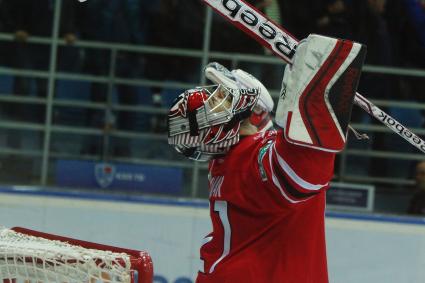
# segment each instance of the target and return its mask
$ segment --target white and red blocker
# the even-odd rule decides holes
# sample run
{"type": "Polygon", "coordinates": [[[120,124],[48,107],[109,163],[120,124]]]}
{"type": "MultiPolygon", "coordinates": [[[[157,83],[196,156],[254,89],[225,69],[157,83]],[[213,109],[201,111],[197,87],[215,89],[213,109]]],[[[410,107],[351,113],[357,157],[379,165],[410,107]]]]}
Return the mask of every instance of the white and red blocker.
{"type": "Polygon", "coordinates": [[[276,113],[276,123],[284,129],[285,138],[291,143],[332,152],[337,152],[342,150],[346,144],[348,126],[351,116],[353,102],[366,52],[365,46],[351,41],[338,39],[312,34],[306,39],[300,42],[294,60],[293,65],[286,68],[283,79],[281,92],[276,113]]]}

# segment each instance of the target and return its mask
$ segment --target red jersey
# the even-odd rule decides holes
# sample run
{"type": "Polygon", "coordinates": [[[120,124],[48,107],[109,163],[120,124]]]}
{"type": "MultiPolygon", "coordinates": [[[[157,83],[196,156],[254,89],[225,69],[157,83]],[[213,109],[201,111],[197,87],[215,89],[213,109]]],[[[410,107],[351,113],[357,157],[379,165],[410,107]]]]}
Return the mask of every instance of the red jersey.
{"type": "Polygon", "coordinates": [[[222,158],[216,158],[210,162],[210,215],[214,232],[205,237],[201,252],[204,268],[198,272],[197,283],[328,283],[324,224],[325,202],[325,192],[333,175],[333,168],[335,154],[290,144],[285,140],[281,131],[269,131],[245,137],[222,158]]]}

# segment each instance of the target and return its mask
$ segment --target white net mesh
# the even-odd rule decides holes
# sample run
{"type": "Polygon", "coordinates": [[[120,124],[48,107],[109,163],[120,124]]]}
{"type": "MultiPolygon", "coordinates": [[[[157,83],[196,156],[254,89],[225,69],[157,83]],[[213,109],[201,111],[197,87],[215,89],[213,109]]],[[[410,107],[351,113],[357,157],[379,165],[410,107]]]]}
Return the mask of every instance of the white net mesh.
{"type": "Polygon", "coordinates": [[[0,279],[9,279],[28,280],[42,282],[65,282],[69,283],[84,282],[106,282],[110,283],[121,282],[131,282],[130,274],[131,266],[129,254],[121,253],[116,253],[102,250],[88,249],[77,246],[64,242],[46,239],[22,234],[0,226],[0,279]]]}

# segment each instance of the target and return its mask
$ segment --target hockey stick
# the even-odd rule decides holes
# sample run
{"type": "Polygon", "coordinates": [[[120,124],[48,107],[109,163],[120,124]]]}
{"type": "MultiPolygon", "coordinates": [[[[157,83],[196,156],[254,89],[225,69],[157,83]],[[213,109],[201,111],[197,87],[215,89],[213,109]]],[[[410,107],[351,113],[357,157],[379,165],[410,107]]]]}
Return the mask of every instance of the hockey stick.
{"type": "MultiPolygon", "coordinates": [[[[247,3],[243,0],[201,0],[204,2],[229,21],[234,25],[252,37],[265,47],[269,49],[278,56],[291,65],[299,41],[287,31],[269,19],[262,13],[247,3]]],[[[410,143],[421,151],[425,153],[425,141],[411,131],[395,119],[386,113],[357,92],[353,101],[360,107],[410,143]]]]}

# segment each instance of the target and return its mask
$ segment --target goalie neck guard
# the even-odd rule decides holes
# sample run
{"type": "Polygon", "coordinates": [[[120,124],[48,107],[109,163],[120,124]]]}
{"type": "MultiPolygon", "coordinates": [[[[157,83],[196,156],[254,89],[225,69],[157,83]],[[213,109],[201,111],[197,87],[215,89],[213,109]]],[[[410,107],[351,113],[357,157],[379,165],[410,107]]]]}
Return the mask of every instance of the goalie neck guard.
{"type": "Polygon", "coordinates": [[[217,156],[224,155],[231,147],[239,142],[239,131],[241,122],[250,116],[252,111],[258,100],[259,94],[259,89],[231,89],[221,85],[213,85],[215,86],[199,87],[188,90],[178,96],[171,107],[168,117],[168,140],[169,144],[174,146],[176,150],[190,159],[200,161],[207,161],[217,156]]]}

